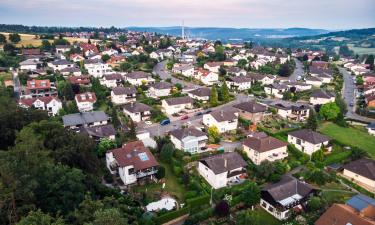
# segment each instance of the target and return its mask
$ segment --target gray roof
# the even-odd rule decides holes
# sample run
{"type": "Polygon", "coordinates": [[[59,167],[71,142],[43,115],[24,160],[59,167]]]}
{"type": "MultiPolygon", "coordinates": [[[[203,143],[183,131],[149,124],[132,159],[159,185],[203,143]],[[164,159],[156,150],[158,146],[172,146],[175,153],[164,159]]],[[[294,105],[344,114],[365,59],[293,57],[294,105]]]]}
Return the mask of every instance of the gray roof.
{"type": "Polygon", "coordinates": [[[123,79],[122,75],[118,73],[113,73],[115,74],[108,74],[104,75],[104,76],[106,80],[123,80],[123,79]]]}
{"type": "Polygon", "coordinates": [[[277,149],[283,147],[285,147],[289,144],[286,142],[284,142],[273,137],[269,136],[267,137],[260,138],[252,137],[248,137],[248,138],[244,140],[244,145],[249,147],[249,148],[254,150],[258,152],[265,152],[277,149]]]}
{"type": "Polygon", "coordinates": [[[349,163],[343,166],[343,168],[350,171],[365,177],[372,180],[375,180],[375,161],[371,159],[363,158],[349,163]]]}
{"type": "Polygon", "coordinates": [[[104,62],[100,59],[86,59],[85,61],[84,59],[84,64],[95,64],[102,63],[104,62]]]}
{"type": "Polygon", "coordinates": [[[190,136],[199,137],[203,136],[207,136],[206,133],[203,132],[194,127],[191,127],[187,128],[183,128],[174,130],[169,133],[178,139],[181,140],[186,137],[190,136]]]}
{"type": "Polygon", "coordinates": [[[166,99],[164,100],[166,101],[168,105],[175,105],[184,104],[193,103],[193,99],[188,96],[184,96],[182,97],[178,97],[166,99]]]}
{"type": "Polygon", "coordinates": [[[267,87],[271,87],[269,88],[280,90],[287,89],[288,87],[289,86],[282,84],[275,83],[271,84],[265,86],[267,87]]]}
{"type": "Polygon", "coordinates": [[[81,130],[82,132],[86,133],[90,136],[101,138],[103,138],[111,136],[116,134],[116,131],[112,124],[108,124],[106,125],[91,127],[82,127],[81,130]]]}
{"type": "Polygon", "coordinates": [[[334,94],[320,90],[318,90],[314,91],[311,95],[311,97],[320,98],[324,98],[329,99],[335,96],[334,94]]]}
{"type": "Polygon", "coordinates": [[[234,107],[244,111],[252,113],[265,112],[267,109],[267,107],[261,104],[257,103],[254,101],[248,101],[250,102],[245,102],[232,106],[234,107]]]}
{"type": "Polygon", "coordinates": [[[147,78],[151,76],[150,74],[142,71],[136,71],[129,73],[125,75],[127,77],[132,79],[136,79],[147,78]]]}
{"type": "Polygon", "coordinates": [[[196,96],[202,97],[209,96],[210,96],[211,92],[210,88],[206,88],[205,87],[201,88],[198,88],[194,90],[188,92],[196,96]]]}
{"type": "Polygon", "coordinates": [[[73,63],[68,61],[64,59],[60,59],[62,60],[57,60],[52,62],[53,65],[66,65],[73,64],[73,63]]]}
{"type": "Polygon", "coordinates": [[[328,137],[317,132],[307,129],[302,129],[300,130],[299,130],[288,133],[288,135],[290,135],[298,138],[313,144],[317,144],[325,142],[331,140],[328,137]]]}
{"type": "Polygon", "coordinates": [[[137,92],[135,87],[133,86],[129,86],[131,87],[116,87],[112,88],[113,93],[116,95],[125,95],[136,94],[136,92],[137,92]]]}
{"type": "Polygon", "coordinates": [[[245,76],[239,76],[235,77],[231,77],[226,80],[236,83],[247,83],[252,81],[252,78],[245,76]]]}
{"type": "Polygon", "coordinates": [[[219,122],[233,120],[237,118],[236,114],[235,116],[235,111],[231,110],[218,110],[216,111],[210,113],[210,114],[215,120],[219,122]]]}
{"type": "Polygon", "coordinates": [[[142,103],[135,102],[133,103],[127,104],[123,106],[124,109],[129,112],[133,113],[137,112],[141,112],[150,111],[151,109],[151,107],[147,105],[142,103]]]}
{"type": "Polygon", "coordinates": [[[77,67],[68,67],[63,69],[59,72],[67,72],[71,73],[75,72],[79,72],[81,70],[77,67]]]}
{"type": "Polygon", "coordinates": [[[152,88],[160,90],[165,89],[170,89],[174,86],[170,83],[166,82],[160,82],[150,85],[150,87],[154,87],[152,88]]]}
{"type": "Polygon", "coordinates": [[[313,187],[306,183],[304,183],[291,176],[287,175],[284,175],[280,181],[274,184],[268,185],[264,188],[263,187],[262,192],[265,191],[269,193],[275,201],[280,201],[292,196],[296,194],[298,194],[303,197],[305,197],[309,195],[312,190],[313,192],[314,188],[313,187]]]}
{"type": "Polygon", "coordinates": [[[209,168],[216,174],[220,174],[224,172],[230,171],[236,169],[247,166],[247,164],[245,160],[236,152],[227,152],[229,153],[225,153],[216,155],[201,159],[200,162],[204,164],[209,168]],[[225,165],[225,160],[226,162],[226,168],[225,165]]]}
{"type": "Polygon", "coordinates": [[[87,112],[71,114],[66,115],[62,117],[63,122],[64,126],[74,126],[87,124],[97,122],[103,121],[107,121],[109,119],[107,115],[102,111],[94,111],[92,112],[87,112]]]}
{"type": "Polygon", "coordinates": [[[35,65],[42,64],[42,62],[41,62],[37,59],[28,59],[26,60],[25,60],[19,63],[19,65],[35,65]]]}

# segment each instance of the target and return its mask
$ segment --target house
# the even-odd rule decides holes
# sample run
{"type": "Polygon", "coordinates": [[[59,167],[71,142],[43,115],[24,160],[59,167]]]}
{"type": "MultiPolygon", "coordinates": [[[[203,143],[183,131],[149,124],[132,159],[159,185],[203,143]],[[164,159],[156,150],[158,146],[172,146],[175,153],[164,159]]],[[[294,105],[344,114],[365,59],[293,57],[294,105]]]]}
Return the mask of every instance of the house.
{"type": "Polygon", "coordinates": [[[139,122],[143,121],[150,120],[151,114],[151,107],[142,103],[136,102],[132,102],[123,106],[123,112],[130,117],[133,121],[138,123],[139,122]]]}
{"type": "Polygon", "coordinates": [[[37,59],[27,59],[19,63],[20,67],[20,70],[28,71],[32,70],[36,70],[40,68],[41,68],[43,63],[37,59]]]}
{"type": "Polygon", "coordinates": [[[322,79],[318,78],[320,77],[315,77],[309,76],[311,77],[305,77],[305,80],[306,84],[309,84],[316,87],[320,87],[323,83],[322,79]]]}
{"type": "Polygon", "coordinates": [[[121,74],[117,73],[112,73],[114,74],[108,74],[104,75],[102,79],[100,79],[100,84],[105,86],[109,88],[113,88],[122,85],[123,77],[121,74]]]}
{"type": "Polygon", "coordinates": [[[375,136],[375,122],[371,122],[373,123],[368,124],[366,127],[369,134],[375,136]]]}
{"type": "Polygon", "coordinates": [[[142,141],[134,141],[125,144],[120,148],[107,151],[106,156],[106,163],[107,167],[112,174],[116,174],[117,173],[124,184],[127,185],[135,183],[140,180],[145,179],[153,179],[153,178],[157,172],[159,165],[155,158],[149,149],[145,147],[142,141]]]}
{"type": "Polygon", "coordinates": [[[55,52],[58,54],[63,54],[71,50],[69,49],[71,48],[70,45],[56,45],[55,48],[55,52]]]}
{"type": "Polygon", "coordinates": [[[26,97],[34,97],[53,96],[57,96],[57,91],[54,83],[49,80],[38,80],[32,79],[34,80],[28,80],[26,85],[25,96],[26,97]]]}
{"type": "Polygon", "coordinates": [[[52,68],[55,71],[60,71],[66,68],[73,67],[75,67],[75,64],[64,59],[60,59],[62,60],[56,60],[49,63],[48,62],[48,66],[52,68]]]}
{"type": "Polygon", "coordinates": [[[94,92],[84,92],[86,93],[76,94],[75,96],[75,100],[79,111],[82,112],[86,112],[91,111],[93,110],[93,106],[97,99],[96,100],[96,96],[94,92]]]}
{"type": "Polygon", "coordinates": [[[334,204],[316,221],[314,225],[340,224],[347,225],[351,224],[354,225],[358,224],[363,225],[375,225],[375,200],[367,196],[361,194],[357,194],[347,201],[346,204],[334,204]]]}
{"type": "Polygon", "coordinates": [[[133,86],[129,86],[131,87],[116,87],[112,88],[111,93],[111,100],[113,104],[118,105],[126,104],[130,102],[135,102],[136,100],[136,95],[137,91],[135,87],[133,86]]]}
{"type": "Polygon", "coordinates": [[[169,115],[174,115],[172,114],[178,113],[186,109],[190,109],[193,108],[193,99],[188,96],[182,96],[184,97],[179,97],[164,99],[162,101],[162,105],[163,111],[169,115]]]}
{"type": "Polygon", "coordinates": [[[80,76],[70,76],[67,78],[69,82],[73,85],[76,85],[89,86],[91,82],[89,78],[90,77],[86,75],[82,75],[80,76]]]}
{"type": "Polygon", "coordinates": [[[346,178],[360,186],[373,193],[375,193],[375,161],[371,159],[363,158],[351,162],[343,166],[343,170],[341,175],[346,178]]]}
{"type": "Polygon", "coordinates": [[[101,53],[102,56],[105,55],[111,56],[119,54],[118,53],[118,51],[112,48],[107,48],[109,49],[106,49],[103,51],[101,53]]]}
{"type": "Polygon", "coordinates": [[[277,219],[280,220],[285,220],[290,216],[293,211],[297,212],[302,210],[306,205],[309,199],[317,193],[317,190],[308,184],[304,182],[300,181],[293,177],[288,175],[284,175],[280,181],[276,183],[268,185],[261,190],[261,195],[260,206],[277,219]]]}
{"type": "Polygon", "coordinates": [[[311,64],[312,67],[315,67],[324,69],[328,69],[329,65],[329,63],[324,61],[312,61],[311,64]]]}
{"type": "Polygon", "coordinates": [[[84,61],[84,66],[86,70],[87,70],[89,74],[96,78],[100,78],[105,74],[112,73],[112,71],[108,64],[104,63],[101,59],[88,59],[84,61]]]}
{"type": "Polygon", "coordinates": [[[288,155],[287,151],[287,147],[288,143],[275,138],[270,136],[264,137],[249,137],[244,140],[243,145],[243,150],[252,161],[254,164],[259,165],[266,160],[272,162],[277,160],[281,160],[287,157],[288,155]]]}
{"type": "Polygon", "coordinates": [[[108,123],[109,118],[107,114],[106,114],[102,111],[95,111],[91,112],[84,112],[72,114],[64,115],[62,118],[64,127],[66,127],[74,130],[83,126],[88,127],[94,127],[98,126],[105,125],[108,123]]]}
{"type": "Polygon", "coordinates": [[[85,60],[85,59],[82,55],[75,53],[70,55],[70,60],[72,60],[74,62],[79,62],[85,60]]]}
{"type": "Polygon", "coordinates": [[[196,100],[205,102],[209,100],[211,93],[211,92],[210,88],[202,87],[203,88],[198,88],[190,91],[188,92],[188,96],[196,100]]]}
{"type": "Polygon", "coordinates": [[[227,73],[230,75],[239,76],[245,76],[247,72],[245,72],[247,71],[243,69],[238,67],[231,67],[227,69],[227,73]]]}
{"type": "Polygon", "coordinates": [[[60,109],[62,109],[62,103],[58,98],[51,96],[46,96],[44,97],[22,98],[18,101],[19,105],[24,108],[28,108],[33,107],[33,108],[43,110],[48,112],[48,114],[53,116],[57,115],[60,109]]]}
{"type": "Polygon", "coordinates": [[[98,54],[99,52],[98,47],[97,49],[96,45],[87,43],[80,43],[80,47],[85,56],[88,56],[94,54],[98,54]]]}
{"type": "Polygon", "coordinates": [[[237,129],[238,121],[238,113],[231,110],[218,110],[212,112],[208,114],[204,114],[203,117],[203,124],[208,127],[214,126],[217,127],[219,132],[222,133],[235,130],[237,129]]]}
{"type": "Polygon", "coordinates": [[[106,138],[106,139],[115,140],[116,131],[113,125],[111,124],[105,124],[107,125],[103,125],[92,127],[84,127],[86,126],[80,127],[80,133],[84,133],[88,135],[91,138],[98,142],[103,139],[106,138]]]}
{"type": "Polygon", "coordinates": [[[283,118],[290,120],[297,121],[304,121],[308,118],[310,111],[311,110],[309,105],[305,103],[299,102],[292,102],[279,100],[271,103],[269,106],[276,109],[277,110],[277,114],[283,118]]]}
{"type": "Polygon", "coordinates": [[[246,90],[251,88],[252,79],[250,77],[242,76],[237,76],[235,77],[228,77],[225,82],[226,82],[227,86],[231,89],[237,91],[241,91],[246,90]]]}
{"type": "Polygon", "coordinates": [[[283,81],[283,84],[287,85],[289,89],[289,90],[293,90],[293,89],[297,92],[307,91],[308,90],[312,89],[312,85],[304,83],[305,82],[297,82],[283,81]]]}
{"type": "Polygon", "coordinates": [[[225,187],[229,184],[234,183],[242,179],[246,176],[246,168],[247,164],[240,155],[236,152],[228,152],[226,153],[220,154],[207,157],[200,160],[198,164],[198,171],[201,176],[215,189],[219,189],[220,188],[225,187]]]}
{"type": "Polygon", "coordinates": [[[310,104],[315,105],[323,105],[327,103],[334,102],[335,102],[335,95],[321,90],[316,90],[318,91],[314,91],[310,96],[310,101],[309,99],[310,104]]]}
{"type": "Polygon", "coordinates": [[[204,64],[204,69],[206,69],[210,71],[211,72],[218,73],[220,68],[223,64],[223,62],[208,62],[204,64]]]}
{"type": "Polygon", "coordinates": [[[78,67],[74,66],[75,67],[68,67],[61,70],[60,69],[60,73],[64,76],[72,75],[77,76],[83,75],[82,74],[82,73],[80,69],[78,67]]]}
{"type": "Polygon", "coordinates": [[[194,75],[193,75],[195,79],[199,80],[204,84],[208,86],[210,86],[218,82],[218,74],[214,72],[211,72],[207,70],[201,68],[197,68],[194,73],[194,75]]]}
{"type": "Polygon", "coordinates": [[[125,77],[126,81],[130,83],[132,85],[138,86],[150,84],[155,82],[155,81],[151,76],[151,74],[141,71],[136,71],[129,73],[125,75],[125,77]]]}
{"type": "Polygon", "coordinates": [[[273,96],[277,98],[283,98],[283,94],[288,91],[288,86],[283,84],[273,83],[274,84],[269,84],[264,86],[264,90],[266,94],[273,96]]]}
{"type": "Polygon", "coordinates": [[[106,63],[113,68],[116,67],[120,66],[121,63],[126,61],[125,56],[121,55],[112,55],[111,57],[106,63]]]}
{"type": "Polygon", "coordinates": [[[271,75],[262,74],[256,73],[249,73],[248,76],[252,78],[252,81],[253,83],[257,82],[262,84],[263,85],[268,85],[273,84],[275,80],[275,76],[271,75]]]}
{"type": "Polygon", "coordinates": [[[194,66],[192,64],[188,63],[186,64],[176,63],[173,65],[172,72],[177,74],[181,74],[186,77],[190,77],[194,75],[194,66]]]}
{"type": "Polygon", "coordinates": [[[153,98],[157,98],[169,96],[171,92],[171,90],[173,86],[171,83],[165,82],[160,82],[150,85],[149,92],[149,96],[153,98]]]}
{"type": "Polygon", "coordinates": [[[265,112],[266,112],[267,108],[267,106],[260,104],[254,101],[247,101],[249,102],[245,102],[238,104],[234,105],[233,107],[239,110],[238,112],[240,117],[244,119],[252,121],[253,123],[257,123],[263,120],[265,112]]]}
{"type": "Polygon", "coordinates": [[[330,138],[326,136],[311,130],[307,129],[302,129],[300,130],[299,130],[288,133],[288,142],[293,145],[299,150],[306,154],[311,155],[322,148],[326,148],[330,151],[331,147],[329,145],[330,138]]]}
{"type": "Polygon", "coordinates": [[[183,128],[174,130],[170,132],[170,138],[172,143],[174,144],[175,148],[192,154],[197,153],[204,151],[204,149],[208,140],[207,134],[203,132],[194,127],[191,127],[187,128],[183,128]]]}

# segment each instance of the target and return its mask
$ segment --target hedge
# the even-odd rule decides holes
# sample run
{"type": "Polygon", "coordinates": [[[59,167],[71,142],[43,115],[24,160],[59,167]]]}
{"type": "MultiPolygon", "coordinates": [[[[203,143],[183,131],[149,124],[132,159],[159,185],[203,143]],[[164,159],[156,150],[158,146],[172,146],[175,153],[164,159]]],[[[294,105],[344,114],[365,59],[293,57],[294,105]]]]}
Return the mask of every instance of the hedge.
{"type": "Polygon", "coordinates": [[[169,212],[160,216],[155,218],[155,222],[158,224],[162,224],[172,220],[189,213],[190,211],[190,206],[185,206],[185,207],[175,211],[169,212]]]}
{"type": "Polygon", "coordinates": [[[209,203],[210,195],[206,195],[208,194],[201,196],[189,199],[186,200],[186,203],[191,207],[196,207],[202,205],[207,204],[209,203]]]}

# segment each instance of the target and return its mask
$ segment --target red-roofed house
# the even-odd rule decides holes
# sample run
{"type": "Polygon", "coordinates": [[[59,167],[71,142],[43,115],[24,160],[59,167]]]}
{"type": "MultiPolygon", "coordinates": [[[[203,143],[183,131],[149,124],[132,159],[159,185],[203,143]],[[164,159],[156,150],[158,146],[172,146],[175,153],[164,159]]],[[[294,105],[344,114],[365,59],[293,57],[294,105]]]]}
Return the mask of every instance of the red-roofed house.
{"type": "Polygon", "coordinates": [[[49,115],[55,116],[62,107],[62,103],[61,102],[58,98],[50,96],[45,96],[47,97],[26,98],[20,99],[18,103],[20,107],[27,108],[34,107],[34,108],[47,111],[49,115]]]}
{"type": "Polygon", "coordinates": [[[53,82],[50,82],[50,80],[28,80],[27,82],[25,94],[26,96],[33,97],[53,96],[56,96],[57,94],[56,87],[55,87],[53,82]]]}
{"type": "Polygon", "coordinates": [[[76,54],[72,54],[70,55],[70,59],[74,62],[79,62],[85,59],[82,55],[78,54],[74,53],[76,54]]]}
{"type": "Polygon", "coordinates": [[[85,56],[91,55],[94,54],[98,54],[99,52],[96,46],[97,45],[85,43],[81,43],[80,46],[81,49],[85,56]]]}
{"type": "Polygon", "coordinates": [[[199,80],[206,85],[210,86],[218,82],[218,74],[214,72],[200,68],[197,68],[194,73],[194,78],[199,80]]]}
{"type": "Polygon", "coordinates": [[[118,173],[118,174],[125,185],[133,184],[134,183],[141,179],[149,178],[152,179],[157,172],[159,165],[155,158],[151,152],[148,148],[144,146],[143,142],[139,141],[134,141],[125,144],[120,148],[107,151],[106,156],[106,163],[108,168],[112,174],[118,173]]]}
{"type": "Polygon", "coordinates": [[[75,100],[79,111],[81,112],[85,112],[92,111],[93,109],[93,104],[97,101],[95,93],[91,92],[84,92],[86,93],[76,94],[75,96],[75,100]]]}

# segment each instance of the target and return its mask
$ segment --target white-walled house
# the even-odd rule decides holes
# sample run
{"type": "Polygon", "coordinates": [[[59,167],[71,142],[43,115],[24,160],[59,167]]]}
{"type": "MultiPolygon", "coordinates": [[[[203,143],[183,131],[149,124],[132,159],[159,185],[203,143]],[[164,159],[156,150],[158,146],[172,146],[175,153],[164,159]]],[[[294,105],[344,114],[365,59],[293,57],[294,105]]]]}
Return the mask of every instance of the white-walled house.
{"type": "Polygon", "coordinates": [[[202,149],[205,147],[208,140],[207,134],[203,132],[194,127],[191,127],[187,128],[183,128],[174,130],[170,132],[170,134],[171,142],[174,144],[175,148],[192,154],[197,153],[199,153],[203,151],[202,149]]]}
{"type": "Polygon", "coordinates": [[[238,113],[233,111],[234,110],[218,110],[205,115],[204,113],[203,118],[203,124],[208,127],[214,126],[217,127],[219,132],[222,133],[235,130],[237,129],[238,121],[238,113]]]}
{"type": "Polygon", "coordinates": [[[243,141],[243,150],[252,161],[254,164],[258,165],[262,162],[266,160],[272,162],[277,160],[281,160],[287,157],[288,155],[287,151],[287,147],[288,143],[282,141],[270,136],[265,137],[249,137],[243,141]]]}
{"type": "Polygon", "coordinates": [[[70,45],[56,45],[55,48],[57,54],[63,54],[69,51],[70,51],[71,48],[70,45]]]}
{"type": "Polygon", "coordinates": [[[112,174],[118,174],[123,183],[127,185],[135,183],[141,179],[150,179],[152,180],[157,172],[159,165],[155,158],[149,149],[145,147],[142,141],[134,141],[125,144],[120,148],[107,151],[106,156],[106,163],[107,167],[112,174]]]}
{"type": "Polygon", "coordinates": [[[176,114],[174,113],[178,113],[186,109],[190,109],[193,108],[193,99],[188,96],[182,96],[184,97],[179,97],[164,99],[162,101],[162,107],[163,111],[169,115],[176,114]]]}
{"type": "Polygon", "coordinates": [[[20,70],[24,70],[28,71],[32,70],[36,70],[41,67],[43,63],[37,59],[27,59],[19,63],[20,67],[20,70]]]}
{"type": "Polygon", "coordinates": [[[96,78],[100,78],[105,74],[111,73],[113,72],[109,65],[105,63],[100,59],[88,59],[84,61],[84,66],[86,70],[87,70],[89,74],[96,78]]]}
{"type": "Polygon", "coordinates": [[[268,185],[261,190],[261,195],[260,206],[277,219],[279,220],[283,220],[287,219],[291,215],[294,208],[301,209],[305,206],[309,199],[317,193],[315,189],[307,183],[300,181],[293,177],[288,175],[284,175],[280,181],[276,183],[268,185]]]}
{"type": "Polygon", "coordinates": [[[34,108],[47,111],[49,115],[55,116],[59,111],[62,107],[62,102],[56,97],[50,96],[47,96],[43,97],[25,98],[21,98],[18,103],[21,107],[26,108],[34,107],[34,108]]]}
{"type": "Polygon", "coordinates": [[[209,100],[211,92],[210,88],[202,87],[204,88],[199,88],[192,90],[188,92],[188,96],[196,100],[205,102],[209,100]]]}
{"type": "Polygon", "coordinates": [[[208,62],[204,64],[204,69],[206,69],[210,71],[211,72],[218,73],[220,68],[221,65],[222,67],[223,63],[224,62],[208,62]]]}
{"type": "Polygon", "coordinates": [[[112,73],[114,74],[108,74],[104,75],[102,79],[100,79],[100,84],[105,86],[109,88],[111,88],[116,87],[121,85],[123,80],[123,76],[121,74],[117,73],[112,73]]]}
{"type": "Polygon", "coordinates": [[[165,97],[170,95],[171,91],[171,90],[173,86],[171,83],[165,82],[157,82],[159,83],[151,84],[149,90],[148,89],[149,94],[149,97],[156,98],[165,97]]]}
{"type": "Polygon", "coordinates": [[[136,91],[135,87],[131,86],[129,87],[116,87],[112,88],[111,93],[111,101],[116,105],[118,105],[127,104],[127,103],[136,101],[136,95],[137,91],[136,91]]]}
{"type": "Polygon", "coordinates": [[[72,62],[70,62],[66,60],[62,59],[63,60],[56,60],[48,63],[48,66],[52,68],[55,71],[61,71],[63,69],[71,67],[75,67],[75,64],[72,62]]]}
{"type": "Polygon", "coordinates": [[[373,193],[375,193],[375,161],[371,159],[366,158],[362,158],[351,162],[343,166],[342,176],[343,176],[357,184],[362,187],[373,193]]]}
{"type": "Polygon", "coordinates": [[[218,82],[218,78],[219,78],[218,74],[215,72],[214,72],[207,70],[199,68],[194,72],[194,78],[201,81],[204,84],[208,86],[210,86],[218,82]]]}
{"type": "Polygon", "coordinates": [[[310,95],[310,101],[309,99],[310,104],[315,105],[323,105],[328,103],[335,102],[335,95],[327,92],[325,92],[321,90],[318,90],[314,92],[310,95]]]}
{"type": "Polygon", "coordinates": [[[310,113],[310,109],[311,110],[309,105],[303,102],[292,102],[280,100],[271,103],[270,106],[271,107],[275,108],[277,110],[277,114],[283,118],[294,121],[305,121],[308,117],[310,113]]]}
{"type": "Polygon", "coordinates": [[[104,125],[108,124],[108,122],[109,118],[107,114],[102,111],[94,111],[90,112],[87,112],[77,113],[65,115],[62,117],[64,127],[67,127],[74,130],[81,127],[92,127],[104,125]]]}
{"type": "Polygon", "coordinates": [[[246,90],[251,88],[252,79],[250,77],[244,76],[237,76],[235,77],[231,77],[227,78],[226,83],[228,87],[229,88],[233,90],[240,91],[246,90]]]}
{"type": "Polygon", "coordinates": [[[330,139],[326,136],[311,130],[307,129],[302,129],[300,130],[299,130],[288,133],[288,142],[293,145],[299,150],[306,154],[311,155],[315,152],[319,150],[323,147],[329,150],[331,150],[331,148],[329,144],[330,139]]]}
{"type": "Polygon", "coordinates": [[[155,82],[155,79],[152,78],[151,74],[141,71],[136,71],[129,73],[125,75],[125,77],[126,81],[130,83],[131,85],[140,86],[144,84],[145,85],[147,85],[155,82]]]}
{"type": "Polygon", "coordinates": [[[215,189],[219,189],[220,188],[225,187],[232,182],[235,182],[247,175],[246,174],[246,168],[247,164],[240,155],[236,152],[230,152],[216,155],[201,159],[198,164],[198,171],[201,176],[215,189]]]}
{"type": "Polygon", "coordinates": [[[283,94],[288,91],[288,86],[283,84],[273,83],[274,84],[265,85],[264,88],[265,93],[269,95],[275,96],[277,98],[283,98],[283,94]]]}
{"type": "Polygon", "coordinates": [[[175,63],[173,66],[172,71],[174,73],[181,74],[185,76],[186,77],[190,77],[194,75],[194,67],[193,65],[189,63],[183,64],[179,63],[175,63]]]}
{"type": "Polygon", "coordinates": [[[86,112],[91,111],[93,110],[93,106],[97,99],[96,100],[96,96],[94,92],[84,92],[86,93],[76,94],[75,96],[75,100],[79,111],[82,112],[86,112]]]}
{"type": "Polygon", "coordinates": [[[133,121],[138,123],[139,122],[149,120],[151,116],[151,107],[142,103],[136,102],[132,102],[123,106],[123,112],[130,117],[133,121]]]}

